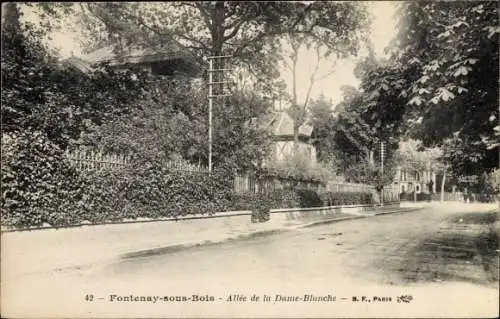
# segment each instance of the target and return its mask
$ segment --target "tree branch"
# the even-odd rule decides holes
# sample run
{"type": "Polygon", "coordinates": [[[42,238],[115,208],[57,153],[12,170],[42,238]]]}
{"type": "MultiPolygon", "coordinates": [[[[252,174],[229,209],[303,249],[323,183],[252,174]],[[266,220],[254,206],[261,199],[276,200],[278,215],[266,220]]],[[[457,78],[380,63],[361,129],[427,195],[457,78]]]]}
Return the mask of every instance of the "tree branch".
{"type": "Polygon", "coordinates": [[[273,32],[262,32],[257,35],[252,39],[244,43],[238,48],[236,50],[233,56],[238,56],[245,49],[253,44],[257,42],[262,41],[266,38],[270,37],[284,34],[288,33],[301,34],[310,34],[315,26],[314,24],[307,30],[300,31],[298,30],[294,30],[299,23],[306,17],[306,13],[310,11],[314,3],[309,3],[300,15],[297,18],[291,26],[283,30],[277,30],[273,32]]]}
{"type": "Polygon", "coordinates": [[[292,102],[294,107],[297,107],[297,88],[296,81],[297,76],[296,71],[298,59],[298,49],[294,49],[292,55],[291,54],[292,62],[292,67],[293,87],[293,100],[292,102]]]}
{"type": "Polygon", "coordinates": [[[316,81],[315,77],[319,69],[319,67],[321,60],[320,48],[318,45],[316,49],[317,62],[316,66],[313,72],[310,77],[309,87],[308,88],[304,102],[303,109],[304,110],[306,110],[308,102],[309,101],[311,92],[314,85],[316,81]]]}
{"type": "MultiPolygon", "coordinates": [[[[229,24],[224,26],[224,28],[225,30],[232,29],[244,20],[241,18],[236,18],[238,19],[234,19],[234,21],[230,23],[229,24]]],[[[226,18],[227,20],[227,17],[226,18]]]]}
{"type": "Polygon", "coordinates": [[[316,82],[321,81],[333,74],[336,70],[336,66],[337,62],[336,60],[335,63],[332,67],[330,71],[316,79],[316,82]]]}
{"type": "Polygon", "coordinates": [[[284,60],[282,60],[285,65],[289,71],[290,70],[292,73],[293,71],[292,66],[287,62],[289,61],[287,61],[283,59],[284,60]]]}
{"type": "Polygon", "coordinates": [[[314,3],[314,2],[311,3],[306,6],[306,7],[299,16],[289,29],[292,30],[296,27],[299,22],[305,18],[307,12],[310,11],[314,3]]]}
{"type": "Polygon", "coordinates": [[[224,36],[224,41],[230,40],[232,38],[237,34],[244,23],[246,21],[242,20],[236,24],[231,32],[231,33],[226,36],[224,36]]]}
{"type": "Polygon", "coordinates": [[[196,43],[200,45],[200,47],[186,46],[180,43],[171,33],[165,32],[156,26],[152,26],[147,24],[142,17],[136,17],[137,21],[140,25],[157,34],[158,35],[167,37],[173,41],[173,42],[182,47],[187,49],[188,48],[198,48],[206,50],[209,50],[207,46],[202,42],[199,40],[191,38],[181,34],[175,33],[175,36],[182,38],[191,42],[196,43]]]}

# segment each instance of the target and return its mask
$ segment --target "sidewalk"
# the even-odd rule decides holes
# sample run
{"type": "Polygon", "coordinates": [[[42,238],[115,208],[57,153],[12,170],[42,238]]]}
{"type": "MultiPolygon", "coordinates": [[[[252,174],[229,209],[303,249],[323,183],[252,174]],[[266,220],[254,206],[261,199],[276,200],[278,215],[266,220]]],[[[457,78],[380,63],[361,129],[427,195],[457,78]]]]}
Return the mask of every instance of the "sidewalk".
{"type": "Polygon", "coordinates": [[[251,223],[249,215],[203,219],[185,220],[181,222],[164,221],[144,223],[102,225],[63,229],[50,229],[34,231],[3,233],[1,242],[2,254],[2,273],[4,278],[10,278],[35,273],[57,271],[69,268],[84,268],[103,263],[115,261],[122,258],[146,255],[156,250],[169,251],[177,251],[200,245],[220,243],[231,240],[263,235],[269,235],[301,228],[359,218],[365,218],[379,214],[396,213],[406,211],[412,211],[419,208],[413,207],[387,211],[383,211],[373,214],[359,215],[339,214],[333,218],[321,221],[289,223],[285,225],[273,223],[251,223]]]}

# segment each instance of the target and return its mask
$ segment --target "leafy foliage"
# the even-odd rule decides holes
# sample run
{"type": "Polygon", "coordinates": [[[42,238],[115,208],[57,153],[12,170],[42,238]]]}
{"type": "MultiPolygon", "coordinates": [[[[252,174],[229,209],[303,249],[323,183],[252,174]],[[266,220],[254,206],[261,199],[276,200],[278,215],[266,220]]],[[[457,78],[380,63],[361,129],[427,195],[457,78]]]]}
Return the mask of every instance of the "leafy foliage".
{"type": "Polygon", "coordinates": [[[92,176],[93,182],[97,187],[93,188],[92,198],[96,199],[94,206],[95,216],[101,218],[117,219],[147,217],[147,218],[174,217],[195,214],[212,214],[218,211],[224,211],[228,204],[230,197],[231,186],[225,174],[215,174],[211,176],[206,173],[177,171],[171,171],[159,163],[152,161],[141,161],[135,163],[131,168],[115,173],[104,172],[104,174],[97,172],[92,176]]]}
{"type": "Polygon", "coordinates": [[[269,220],[270,216],[269,209],[284,208],[305,208],[331,206],[370,204],[375,204],[374,199],[371,193],[353,192],[318,192],[317,190],[300,187],[295,188],[286,188],[264,193],[255,193],[239,194],[234,197],[236,205],[231,207],[235,209],[248,210],[252,210],[252,220],[255,222],[265,222],[269,220]]]}
{"type": "Polygon", "coordinates": [[[495,194],[497,194],[497,197],[500,193],[500,169],[495,169],[490,173],[488,177],[488,181],[492,188],[495,194]]]}
{"type": "Polygon", "coordinates": [[[335,178],[333,170],[328,166],[323,163],[312,163],[309,155],[300,152],[296,152],[282,161],[269,163],[262,171],[261,174],[289,178],[294,178],[304,180],[311,180],[323,183],[325,183],[335,178]]]}
{"type": "Polygon", "coordinates": [[[336,106],[334,114],[332,113],[330,104],[326,101],[320,99],[314,103],[312,111],[315,128],[313,132],[314,142],[319,147],[318,152],[322,160],[337,168],[337,174],[342,175],[348,182],[365,183],[376,185],[386,185],[392,183],[394,172],[394,168],[392,164],[392,158],[398,146],[399,132],[399,124],[392,125],[380,122],[373,116],[375,112],[372,105],[366,105],[366,94],[353,87],[345,86],[342,89],[344,97],[343,101],[336,106]],[[385,168],[382,175],[379,162],[380,156],[380,141],[385,141],[386,151],[384,158],[385,168]]]}
{"type": "Polygon", "coordinates": [[[396,115],[390,123],[400,122],[406,124],[404,128],[407,133],[424,141],[426,146],[449,144],[450,140],[454,141],[453,148],[447,147],[448,157],[457,158],[452,167],[456,174],[465,174],[474,167],[489,171],[498,164],[498,151],[494,149],[498,137],[494,132],[494,127],[498,126],[498,22],[498,11],[497,4],[492,2],[442,2],[421,1],[400,3],[398,34],[390,49],[391,59],[379,67],[369,69],[363,73],[362,88],[370,98],[367,104],[378,105],[381,109],[374,113],[374,117],[382,122],[391,113],[396,115]],[[466,164],[458,165],[459,161],[466,164]]]}
{"type": "MultiPolygon", "coordinates": [[[[141,99],[130,102],[129,112],[92,128],[89,132],[83,135],[78,144],[103,148],[111,152],[129,153],[150,158],[183,158],[193,163],[207,164],[208,158],[208,137],[206,92],[190,80],[181,78],[168,78],[153,83],[146,89],[141,99]]],[[[214,103],[213,112],[213,161],[215,166],[230,167],[235,171],[245,171],[258,166],[267,154],[267,147],[270,140],[268,132],[250,124],[251,119],[268,111],[270,104],[254,94],[248,94],[244,92],[235,92],[226,103],[214,103]]]]}
{"type": "Polygon", "coordinates": [[[16,132],[28,129],[42,131],[55,143],[64,149],[92,124],[99,125],[102,121],[117,117],[126,112],[125,105],[139,95],[142,82],[131,80],[131,72],[119,73],[107,68],[97,72],[91,76],[84,76],[79,72],[58,62],[57,57],[42,43],[39,31],[29,24],[21,24],[18,4],[9,2],[6,6],[5,28],[2,28],[2,121],[2,131],[7,132],[16,132]]]}
{"type": "Polygon", "coordinates": [[[81,178],[77,171],[69,164],[60,148],[49,141],[48,137],[43,132],[37,131],[25,131],[16,135],[12,134],[2,134],[1,170],[2,186],[2,224],[20,227],[29,226],[39,226],[45,223],[53,225],[67,225],[81,222],[87,215],[86,201],[88,200],[85,180],[81,178]]]}
{"type": "Polygon", "coordinates": [[[105,42],[115,38],[125,42],[174,43],[192,52],[199,57],[213,55],[232,55],[234,66],[245,66],[252,73],[262,80],[275,78],[278,74],[276,70],[278,55],[273,54],[279,51],[279,37],[285,34],[308,34],[321,41],[330,43],[332,49],[348,51],[356,50],[357,30],[366,19],[366,12],[357,5],[352,3],[311,2],[307,4],[300,2],[222,2],[192,2],[160,3],[90,3],[74,8],[80,15],[83,26],[91,31],[92,35],[98,35],[94,42],[105,42]]]}
{"type": "Polygon", "coordinates": [[[424,147],[421,141],[411,139],[400,142],[399,147],[394,156],[395,163],[399,166],[405,168],[411,168],[415,170],[421,171],[425,170],[442,171],[445,165],[443,162],[443,150],[437,147],[429,148],[424,147]]]}
{"type": "Polygon", "coordinates": [[[498,135],[494,129],[498,123],[498,21],[497,4],[490,2],[442,2],[420,1],[400,3],[398,33],[388,50],[390,54],[389,59],[378,59],[370,46],[368,56],[356,66],[355,74],[361,80],[360,91],[349,89],[342,102],[338,107],[336,145],[346,153],[348,159],[375,149],[380,140],[387,142],[391,154],[397,149],[400,137],[412,137],[423,141],[422,147],[442,147],[442,160],[448,164],[455,175],[468,175],[488,171],[498,165],[498,135]]]}
{"type": "Polygon", "coordinates": [[[333,113],[333,107],[331,102],[327,100],[325,96],[322,95],[316,100],[311,101],[310,107],[311,119],[313,130],[311,136],[313,142],[312,143],[315,147],[317,151],[317,159],[321,162],[329,162],[331,158],[331,154],[335,148],[334,132],[335,128],[335,119],[333,113]]]}

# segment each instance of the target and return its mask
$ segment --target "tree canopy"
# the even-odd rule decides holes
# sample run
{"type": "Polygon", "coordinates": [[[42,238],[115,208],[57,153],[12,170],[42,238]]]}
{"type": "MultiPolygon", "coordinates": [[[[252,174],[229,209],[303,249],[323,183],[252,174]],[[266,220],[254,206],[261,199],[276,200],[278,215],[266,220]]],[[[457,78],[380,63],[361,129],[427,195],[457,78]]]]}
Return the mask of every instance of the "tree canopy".
{"type": "Polygon", "coordinates": [[[380,136],[385,139],[402,134],[422,140],[425,146],[443,146],[448,158],[453,159],[452,169],[458,174],[482,170],[488,171],[498,165],[498,122],[498,11],[497,4],[493,2],[447,2],[419,1],[399,3],[399,20],[397,36],[388,48],[389,60],[381,61],[369,56],[358,68],[357,74],[361,76],[361,90],[364,96],[359,108],[364,108],[360,113],[369,115],[376,130],[382,122],[384,127],[380,136]]]}
{"type": "Polygon", "coordinates": [[[411,131],[412,135],[422,139],[426,145],[444,144],[450,157],[459,157],[463,165],[454,165],[454,171],[465,173],[479,169],[489,170],[498,165],[498,150],[491,148],[492,142],[498,140],[493,127],[498,126],[498,23],[498,4],[493,2],[458,2],[454,3],[438,2],[407,3],[402,9],[406,13],[401,20],[397,46],[391,55],[398,66],[407,65],[403,72],[415,74],[399,94],[406,96],[408,109],[407,114],[412,114],[415,121],[411,131]]]}

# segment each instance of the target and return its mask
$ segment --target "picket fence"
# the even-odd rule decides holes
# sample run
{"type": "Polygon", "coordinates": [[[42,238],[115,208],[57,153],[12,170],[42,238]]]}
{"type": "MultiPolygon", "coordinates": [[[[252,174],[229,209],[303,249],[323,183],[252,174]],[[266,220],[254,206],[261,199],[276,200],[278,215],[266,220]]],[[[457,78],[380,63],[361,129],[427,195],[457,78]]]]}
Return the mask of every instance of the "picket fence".
{"type": "Polygon", "coordinates": [[[78,149],[76,150],[66,150],[65,154],[70,163],[79,170],[85,171],[88,170],[116,169],[120,169],[129,165],[129,157],[125,155],[115,154],[108,154],[101,151],[97,151],[92,149],[78,149]]]}
{"type": "MultiPolygon", "coordinates": [[[[251,175],[235,175],[233,181],[233,185],[235,193],[255,193],[266,192],[293,186],[297,186],[315,189],[324,189],[335,192],[375,192],[375,188],[371,185],[348,183],[329,183],[325,185],[317,181],[304,180],[282,177],[270,177],[256,178],[251,175]]],[[[67,150],[65,154],[68,159],[73,166],[82,171],[116,169],[123,169],[130,164],[130,157],[125,155],[104,153],[98,150],[81,148],[83,149],[67,150]]],[[[201,165],[196,165],[183,161],[168,161],[165,164],[168,169],[173,170],[195,172],[208,173],[208,167],[201,165]]]]}
{"type": "MultiPolygon", "coordinates": [[[[65,154],[72,165],[78,169],[83,171],[90,170],[117,169],[121,169],[129,165],[130,165],[130,156],[115,154],[110,154],[90,149],[76,149],[78,150],[66,151],[65,154]]],[[[183,161],[175,160],[166,162],[165,164],[168,169],[173,170],[196,172],[208,173],[208,167],[201,165],[196,165],[183,161]]]]}

